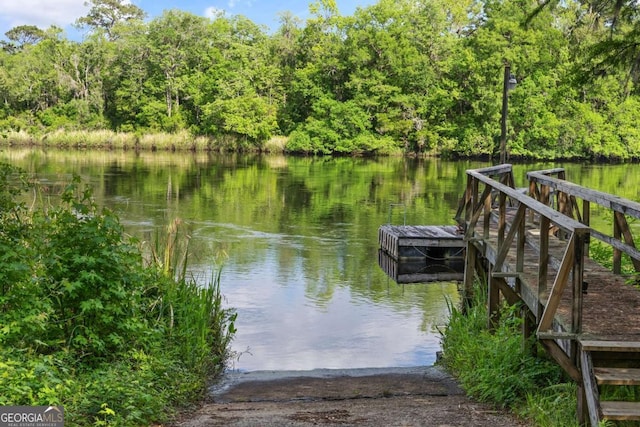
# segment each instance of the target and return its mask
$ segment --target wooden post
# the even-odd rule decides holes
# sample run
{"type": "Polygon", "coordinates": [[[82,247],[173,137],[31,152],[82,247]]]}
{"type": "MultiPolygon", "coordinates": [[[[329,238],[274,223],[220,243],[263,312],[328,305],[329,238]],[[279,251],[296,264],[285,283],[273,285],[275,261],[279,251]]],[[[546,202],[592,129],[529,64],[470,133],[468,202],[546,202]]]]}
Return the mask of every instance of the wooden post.
{"type": "Polygon", "coordinates": [[[541,183],[540,196],[540,201],[544,204],[548,206],[550,205],[550,199],[549,194],[550,190],[548,185],[542,185],[541,183]]]}
{"type": "Polygon", "coordinates": [[[549,218],[542,216],[540,219],[540,250],[539,257],[538,280],[538,300],[539,304],[537,308],[537,312],[535,314],[538,320],[540,319],[543,310],[542,306],[542,302],[547,289],[548,264],[549,262],[549,232],[550,222],[549,218]]]}
{"type": "Polygon", "coordinates": [[[484,202],[484,206],[483,229],[483,236],[485,240],[488,240],[490,234],[491,214],[491,196],[490,192],[486,198],[485,198],[484,202]]]}
{"type": "Polygon", "coordinates": [[[473,242],[467,241],[466,248],[466,252],[464,274],[463,301],[462,310],[464,314],[468,313],[468,309],[471,308],[471,304],[473,299],[473,288],[476,266],[477,249],[473,242]]]}
{"type": "Polygon", "coordinates": [[[506,195],[501,191],[498,197],[499,199],[499,204],[498,233],[498,250],[499,250],[504,241],[506,225],[506,195]]]}
{"type": "MultiPolygon", "coordinates": [[[[590,226],[590,202],[587,200],[583,200],[583,211],[582,220],[584,225],[590,226]]],[[[589,249],[590,239],[590,235],[585,238],[584,244],[585,246],[584,252],[584,256],[588,259],[590,254],[589,249]]]]}
{"type": "Polygon", "coordinates": [[[575,237],[574,246],[574,262],[572,275],[573,285],[573,296],[572,319],[572,328],[571,332],[575,334],[580,334],[582,331],[582,313],[583,299],[584,259],[583,255],[584,245],[584,235],[576,233],[574,233],[575,237]]]}
{"type": "MultiPolygon", "coordinates": [[[[621,237],[627,245],[636,250],[635,242],[631,230],[624,214],[616,211],[614,214],[614,219],[618,225],[620,231],[621,237]]],[[[635,272],[640,272],[640,261],[635,258],[636,257],[631,257],[631,260],[634,266],[635,272]]]]}
{"type": "MultiPolygon", "coordinates": [[[[621,262],[622,252],[614,246],[613,248],[613,271],[616,275],[621,273],[621,262]]],[[[613,236],[616,240],[620,241],[622,236],[621,228],[619,222],[616,220],[614,212],[613,231],[613,236]]]]}
{"type": "MultiPolygon", "coordinates": [[[[518,227],[517,236],[517,251],[516,270],[519,274],[524,271],[524,258],[526,238],[525,230],[526,222],[526,213],[524,213],[521,220],[516,224],[511,224],[518,227]]],[[[526,210],[526,207],[522,208],[526,210]]]]}
{"type": "Polygon", "coordinates": [[[502,100],[501,123],[501,130],[500,145],[499,149],[500,153],[500,163],[505,165],[507,156],[506,152],[507,128],[508,99],[509,81],[511,76],[510,69],[510,65],[506,63],[504,70],[503,89],[502,100]]]}
{"type": "Polygon", "coordinates": [[[494,278],[492,274],[489,274],[488,277],[488,317],[487,326],[490,331],[494,331],[499,319],[500,297],[499,286],[495,282],[498,280],[505,280],[501,278],[494,278]]]}
{"type": "Polygon", "coordinates": [[[470,210],[468,219],[470,220],[472,215],[473,215],[475,207],[478,202],[479,192],[479,181],[476,179],[472,178],[471,187],[471,203],[469,208],[470,210]]]}
{"type": "MultiPolygon", "coordinates": [[[[538,191],[538,189],[535,182],[531,179],[529,183],[529,193],[528,195],[538,201],[540,201],[540,195],[538,191]]],[[[533,224],[535,219],[535,214],[534,210],[530,210],[529,213],[529,222],[533,224]]]]}
{"type": "Polygon", "coordinates": [[[521,310],[521,315],[523,320],[522,325],[522,331],[523,339],[522,346],[523,352],[527,352],[534,356],[538,355],[537,354],[537,347],[535,343],[528,345],[530,338],[533,334],[535,330],[536,325],[535,318],[532,318],[536,315],[531,312],[526,304],[523,304],[521,310]]]}

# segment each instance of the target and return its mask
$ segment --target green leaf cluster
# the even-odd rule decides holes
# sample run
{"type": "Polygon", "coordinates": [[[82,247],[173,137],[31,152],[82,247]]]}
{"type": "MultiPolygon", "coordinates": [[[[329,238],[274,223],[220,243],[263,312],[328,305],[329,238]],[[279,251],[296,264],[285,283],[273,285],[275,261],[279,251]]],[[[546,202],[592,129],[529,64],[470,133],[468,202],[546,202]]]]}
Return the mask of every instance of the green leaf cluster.
{"type": "MultiPolygon", "coordinates": [[[[0,131],[27,131],[42,141],[53,131],[104,130],[141,134],[187,132],[217,141],[219,150],[264,150],[270,137],[289,136],[286,151],[315,154],[382,154],[399,152],[491,157],[496,151],[500,131],[504,65],[508,65],[519,83],[508,97],[508,153],[517,158],[640,159],[640,149],[634,124],[638,117],[637,5],[600,1],[597,6],[582,1],[548,2],[504,0],[429,0],[384,0],[356,10],[352,16],[341,16],[334,1],[310,3],[306,23],[288,13],[282,15],[279,27],[272,34],[243,16],[218,15],[210,19],[173,9],[145,22],[140,8],[118,0],[92,0],[89,15],[77,21],[90,31],[82,42],[67,40],[58,27],[43,30],[27,25],[10,30],[0,52],[0,131]]],[[[191,149],[189,142],[173,148],[191,149]]]]}
{"type": "Polygon", "coordinates": [[[8,165],[0,165],[0,258],[3,262],[0,295],[0,405],[64,405],[69,425],[111,424],[118,425],[145,425],[166,420],[172,416],[172,409],[200,396],[210,375],[221,371],[229,355],[229,344],[234,332],[235,313],[222,307],[218,274],[209,286],[203,286],[169,273],[158,265],[144,263],[140,246],[126,235],[116,215],[96,205],[89,187],[83,186],[77,177],[63,190],[58,203],[33,203],[29,209],[23,201],[28,193],[43,194],[45,189],[27,181],[20,171],[8,165]]]}

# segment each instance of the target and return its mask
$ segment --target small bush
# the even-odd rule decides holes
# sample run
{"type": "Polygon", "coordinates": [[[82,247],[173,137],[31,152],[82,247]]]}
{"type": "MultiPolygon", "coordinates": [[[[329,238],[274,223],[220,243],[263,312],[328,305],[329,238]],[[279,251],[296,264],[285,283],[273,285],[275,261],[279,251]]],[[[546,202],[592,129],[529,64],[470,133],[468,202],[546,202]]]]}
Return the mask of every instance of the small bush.
{"type": "MultiPolygon", "coordinates": [[[[157,264],[145,264],[137,242],[127,237],[116,215],[106,209],[99,209],[92,200],[91,191],[76,178],[64,190],[59,204],[29,210],[17,201],[31,185],[23,179],[20,171],[7,165],[0,165],[0,258],[3,262],[0,304],[0,405],[64,405],[68,425],[146,425],[167,420],[173,414],[171,409],[199,398],[204,391],[209,377],[221,371],[229,355],[228,347],[234,332],[235,312],[223,308],[219,284],[219,270],[208,286],[202,286],[157,264]]],[[[180,265],[171,258],[177,255],[172,252],[160,255],[166,265],[180,265]]],[[[178,271],[187,271],[184,263],[178,271]]]]}
{"type": "Polygon", "coordinates": [[[497,406],[511,409],[527,418],[539,421],[541,426],[575,426],[575,385],[568,383],[560,367],[546,357],[536,357],[529,349],[536,344],[534,340],[523,346],[521,329],[520,308],[516,306],[504,306],[501,311],[500,322],[492,333],[486,327],[487,319],[486,296],[485,287],[476,284],[473,306],[464,313],[450,303],[450,321],[442,332],[443,364],[458,380],[467,393],[480,401],[493,403],[497,406]],[[553,411],[553,416],[545,415],[543,411],[553,411]],[[543,419],[554,420],[550,425],[543,419]]]}

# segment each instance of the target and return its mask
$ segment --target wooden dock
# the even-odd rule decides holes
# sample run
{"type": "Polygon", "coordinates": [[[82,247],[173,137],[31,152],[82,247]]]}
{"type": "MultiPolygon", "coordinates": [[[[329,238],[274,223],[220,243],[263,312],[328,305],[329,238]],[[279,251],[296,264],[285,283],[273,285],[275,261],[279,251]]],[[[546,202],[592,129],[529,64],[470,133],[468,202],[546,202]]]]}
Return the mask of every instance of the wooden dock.
{"type": "Polygon", "coordinates": [[[467,185],[456,215],[458,226],[454,228],[396,228],[389,226],[380,227],[379,240],[381,251],[397,261],[424,250],[414,248],[432,248],[436,251],[450,250],[460,244],[458,230],[464,230],[462,244],[464,249],[463,304],[470,305],[476,275],[488,281],[488,327],[496,322],[502,299],[512,304],[520,302],[525,309],[525,335],[535,335],[548,353],[578,385],[578,416],[582,423],[596,427],[603,420],[640,420],[640,402],[604,401],[600,394],[603,386],[640,385],[640,292],[621,272],[622,257],[629,257],[636,273],[640,272],[640,251],[636,248],[629,222],[640,218],[640,203],[580,186],[567,180],[562,169],[528,172],[528,194],[515,189],[511,166],[506,164],[487,168],[467,171],[467,185]],[[589,224],[591,204],[611,212],[613,220],[612,233],[605,233],[592,229],[589,224]],[[589,259],[589,247],[595,240],[612,249],[611,270],[589,259]]]}
{"type": "Polygon", "coordinates": [[[499,312],[500,300],[504,299],[511,303],[522,302],[527,311],[525,319],[527,334],[534,334],[550,355],[579,385],[578,416],[582,422],[595,427],[603,420],[640,420],[640,402],[603,401],[600,394],[603,385],[640,384],[640,290],[627,283],[629,279],[621,274],[621,260],[624,255],[629,257],[636,271],[640,273],[640,253],[636,248],[627,219],[640,219],[640,203],[580,186],[566,180],[563,169],[528,172],[528,195],[514,189],[510,164],[495,167],[467,171],[467,186],[456,216],[461,228],[465,229],[466,254],[464,287],[465,299],[469,303],[475,274],[488,278],[488,325],[493,324],[499,312]],[[591,203],[612,213],[613,225],[611,235],[594,230],[589,226],[591,203]],[[612,269],[605,268],[589,258],[589,245],[596,240],[612,249],[612,269]]]}
{"type": "Polygon", "coordinates": [[[457,226],[438,226],[384,225],[379,228],[378,234],[379,246],[379,265],[393,280],[400,284],[409,283],[420,283],[450,281],[462,281],[464,277],[464,254],[465,242],[457,226]]]}

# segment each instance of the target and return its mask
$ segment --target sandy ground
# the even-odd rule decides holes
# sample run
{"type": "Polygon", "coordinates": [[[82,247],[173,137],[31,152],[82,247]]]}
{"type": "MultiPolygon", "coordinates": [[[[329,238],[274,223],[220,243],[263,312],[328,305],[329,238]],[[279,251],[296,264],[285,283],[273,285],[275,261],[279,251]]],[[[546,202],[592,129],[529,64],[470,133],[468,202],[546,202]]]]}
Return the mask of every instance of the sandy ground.
{"type": "Polygon", "coordinates": [[[331,426],[354,426],[387,427],[391,426],[466,427],[528,426],[511,414],[473,401],[465,396],[454,380],[438,367],[420,367],[414,368],[332,370],[296,371],[262,371],[246,373],[229,373],[217,384],[211,387],[207,401],[196,411],[184,415],[174,426],[185,427],[226,426],[246,427],[331,426]]]}

